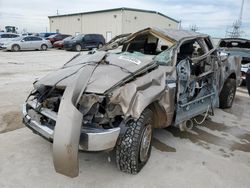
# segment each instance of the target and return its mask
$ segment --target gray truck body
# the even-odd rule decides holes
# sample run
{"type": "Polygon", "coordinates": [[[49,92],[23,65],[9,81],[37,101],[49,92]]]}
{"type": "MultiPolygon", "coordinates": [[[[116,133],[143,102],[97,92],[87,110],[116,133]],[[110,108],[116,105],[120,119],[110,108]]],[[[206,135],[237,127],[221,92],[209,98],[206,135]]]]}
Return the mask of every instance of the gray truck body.
{"type": "Polygon", "coordinates": [[[101,50],[97,50],[94,54],[80,55],[74,58],[60,69],[34,83],[34,90],[23,108],[23,122],[36,133],[53,142],[53,158],[56,171],[71,177],[78,176],[78,150],[92,151],[111,150],[116,146],[117,139],[126,131],[126,122],[132,119],[138,119],[143,111],[148,107],[153,113],[153,128],[164,128],[170,126],[177,126],[220,105],[219,96],[224,84],[227,79],[235,79],[238,83],[240,79],[240,57],[220,55],[214,47],[208,35],[187,31],[151,28],[147,28],[131,35],[124,41],[122,51],[118,53],[111,53],[105,47],[101,50]],[[190,44],[198,46],[196,52],[182,58],[184,52],[183,47],[190,44]],[[165,44],[159,47],[160,41],[165,44]]]}

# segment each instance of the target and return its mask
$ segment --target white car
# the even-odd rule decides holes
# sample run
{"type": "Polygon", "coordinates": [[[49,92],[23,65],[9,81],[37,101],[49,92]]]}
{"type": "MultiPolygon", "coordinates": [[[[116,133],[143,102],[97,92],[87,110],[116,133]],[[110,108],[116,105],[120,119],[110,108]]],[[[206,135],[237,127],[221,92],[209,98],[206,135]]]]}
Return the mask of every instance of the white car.
{"type": "Polygon", "coordinates": [[[43,51],[47,50],[47,49],[52,47],[51,42],[40,37],[32,36],[26,36],[24,37],[20,37],[7,42],[3,43],[2,48],[8,50],[14,51],[27,50],[43,50],[43,51]]]}
{"type": "Polygon", "coordinates": [[[0,33],[0,49],[1,47],[3,44],[3,43],[13,40],[15,38],[20,37],[20,35],[13,33],[0,33]]]}

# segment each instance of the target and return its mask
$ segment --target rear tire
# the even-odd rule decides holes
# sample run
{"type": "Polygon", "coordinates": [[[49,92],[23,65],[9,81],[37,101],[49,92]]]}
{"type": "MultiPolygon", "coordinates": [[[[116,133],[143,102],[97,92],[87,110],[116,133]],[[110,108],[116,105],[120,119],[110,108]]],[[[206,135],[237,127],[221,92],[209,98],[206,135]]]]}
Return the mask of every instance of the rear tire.
{"type": "Polygon", "coordinates": [[[20,46],[16,44],[14,44],[11,49],[11,51],[16,52],[20,51],[20,46]]]}
{"type": "Polygon", "coordinates": [[[46,44],[42,44],[41,46],[41,50],[44,51],[45,51],[49,48],[48,47],[46,44]]]}
{"type": "Polygon", "coordinates": [[[225,81],[227,82],[225,82],[219,97],[219,104],[220,108],[222,108],[223,109],[232,107],[232,106],[234,99],[236,91],[236,80],[231,78],[230,78],[225,81]]]}
{"type": "Polygon", "coordinates": [[[152,112],[148,109],[146,109],[137,120],[134,121],[134,120],[127,123],[127,127],[128,127],[124,135],[120,138],[119,139],[116,148],[116,162],[118,167],[121,171],[126,172],[132,174],[137,174],[144,166],[147,162],[149,158],[151,153],[152,141],[152,127],[151,123],[152,117],[152,112]]]}

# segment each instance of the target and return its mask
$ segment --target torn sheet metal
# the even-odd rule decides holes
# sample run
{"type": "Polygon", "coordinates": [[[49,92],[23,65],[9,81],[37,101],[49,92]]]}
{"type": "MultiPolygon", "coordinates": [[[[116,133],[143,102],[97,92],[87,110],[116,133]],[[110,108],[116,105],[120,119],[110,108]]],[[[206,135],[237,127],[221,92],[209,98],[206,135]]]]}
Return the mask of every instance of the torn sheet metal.
{"type": "Polygon", "coordinates": [[[242,58],[238,56],[228,56],[226,60],[221,62],[220,69],[219,68],[220,73],[220,77],[219,81],[218,86],[219,91],[221,91],[223,87],[225,81],[229,76],[230,75],[236,73],[236,77],[237,85],[241,84],[240,83],[241,69],[241,62],[242,58]]]}
{"type": "Polygon", "coordinates": [[[129,117],[130,115],[134,118],[138,118],[144,109],[153,102],[159,100],[166,113],[173,111],[174,106],[173,102],[169,102],[174,100],[174,95],[175,87],[166,85],[166,75],[170,75],[174,71],[173,67],[160,66],[155,70],[154,70],[149,73],[138,78],[133,82],[128,83],[122,87],[121,87],[114,91],[112,96],[110,99],[111,103],[120,105],[125,116],[129,117]]]}
{"type": "Polygon", "coordinates": [[[82,93],[86,87],[90,77],[95,67],[96,66],[88,66],[82,70],[77,74],[77,78],[75,82],[72,82],[72,84],[67,86],[65,90],[61,101],[56,123],[54,134],[53,151],[53,159],[55,170],[59,173],[63,174],[70,177],[74,177],[78,176],[79,171],[78,162],[78,155],[79,141],[81,132],[82,120],[83,115],[75,106],[79,97],[82,93]]]}

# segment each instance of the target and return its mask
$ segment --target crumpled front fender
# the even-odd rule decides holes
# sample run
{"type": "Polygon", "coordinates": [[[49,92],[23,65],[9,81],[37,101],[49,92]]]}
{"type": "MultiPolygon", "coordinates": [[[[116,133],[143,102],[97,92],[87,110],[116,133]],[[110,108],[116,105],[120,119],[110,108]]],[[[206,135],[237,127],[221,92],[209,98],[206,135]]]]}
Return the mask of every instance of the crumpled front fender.
{"type": "Polygon", "coordinates": [[[77,73],[78,75],[76,80],[71,84],[67,86],[62,97],[57,118],[54,134],[53,151],[53,159],[55,170],[59,173],[63,174],[70,177],[74,177],[78,176],[79,171],[78,162],[78,155],[79,141],[81,132],[82,120],[83,116],[81,112],[75,107],[79,98],[84,91],[88,83],[90,77],[96,66],[89,66],[81,70],[77,73]]]}

